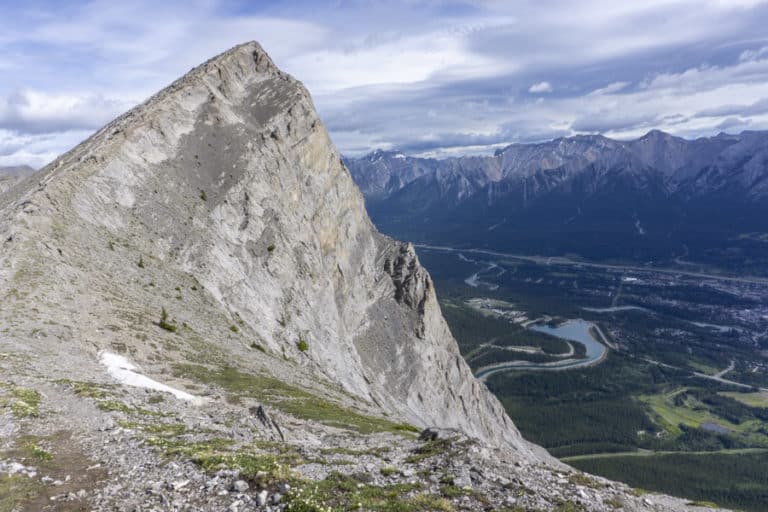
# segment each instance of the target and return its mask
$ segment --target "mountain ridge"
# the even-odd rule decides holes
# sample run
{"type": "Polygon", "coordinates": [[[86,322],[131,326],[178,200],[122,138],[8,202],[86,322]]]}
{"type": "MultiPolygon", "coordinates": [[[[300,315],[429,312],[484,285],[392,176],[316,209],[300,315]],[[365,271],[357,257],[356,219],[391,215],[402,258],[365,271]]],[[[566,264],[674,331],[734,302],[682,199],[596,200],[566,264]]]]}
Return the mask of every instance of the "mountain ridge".
{"type": "MultiPolygon", "coordinates": [[[[408,161],[433,168],[439,164],[445,165],[472,162],[477,162],[501,159],[496,165],[504,169],[504,174],[495,176],[494,182],[510,175],[531,174],[537,171],[557,168],[556,162],[547,159],[559,158],[563,160],[574,154],[572,146],[579,143],[585,143],[593,149],[627,150],[629,156],[634,156],[644,165],[662,170],[664,174],[669,176],[686,165],[691,160],[695,161],[694,167],[704,167],[704,162],[711,156],[712,150],[702,155],[699,150],[706,145],[718,145],[717,149],[723,149],[731,145],[754,138],[768,138],[768,131],[743,131],[739,134],[731,134],[721,133],[712,137],[699,137],[695,139],[686,139],[655,129],[642,136],[632,140],[612,139],[601,134],[564,137],[536,143],[514,143],[494,151],[493,155],[481,156],[465,156],[438,158],[424,157],[406,155],[398,150],[386,150],[376,149],[362,156],[345,160],[352,163],[353,173],[365,187],[364,177],[357,163],[367,160],[372,163],[395,158],[402,162],[408,161]],[[676,145],[680,148],[677,154],[659,154],[653,151],[659,144],[676,145]],[[530,153],[545,153],[540,160],[520,161],[523,156],[530,158],[530,153]],[[668,162],[676,162],[671,167],[668,162]]],[[[363,188],[364,194],[372,196],[372,191],[363,188]]],[[[588,161],[596,155],[584,156],[588,161]]],[[[412,180],[405,180],[405,185],[412,180]]]]}
{"type": "Polygon", "coordinates": [[[757,244],[745,241],[744,235],[766,232],[764,199],[768,196],[768,132],[746,131],[738,134],[686,140],[656,130],[632,141],[619,141],[596,135],[583,135],[535,144],[513,144],[487,157],[457,157],[440,160],[409,157],[393,159],[385,153],[344,160],[366,196],[369,213],[383,231],[404,239],[433,244],[491,248],[547,255],[576,254],[588,259],[673,260],[678,255],[694,250],[694,260],[713,265],[752,261],[755,272],[764,261],[757,244]],[[617,236],[617,243],[608,246],[595,239],[617,236]],[[739,254],[726,254],[721,247],[736,244],[739,254]],[[532,235],[535,231],[551,233],[548,239],[532,235]],[[710,235],[701,234],[700,226],[710,226],[710,235]],[[712,204],[719,204],[721,212],[713,211],[712,204]],[[638,220],[644,229],[635,228],[638,220]]]}

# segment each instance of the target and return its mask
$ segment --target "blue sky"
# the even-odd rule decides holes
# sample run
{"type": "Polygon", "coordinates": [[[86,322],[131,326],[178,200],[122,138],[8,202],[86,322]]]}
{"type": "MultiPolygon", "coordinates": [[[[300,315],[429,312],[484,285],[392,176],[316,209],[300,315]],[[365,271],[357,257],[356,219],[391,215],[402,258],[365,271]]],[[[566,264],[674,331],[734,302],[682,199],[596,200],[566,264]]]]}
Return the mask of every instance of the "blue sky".
{"type": "Polygon", "coordinates": [[[28,163],[39,168],[113,118],[206,59],[238,43],[257,39],[278,64],[306,84],[337,146],[346,154],[360,154],[375,148],[398,149],[414,154],[443,155],[487,152],[512,142],[534,141],[581,133],[600,133],[619,138],[632,138],[655,128],[690,137],[768,127],[768,0],[529,1],[497,0],[439,1],[435,0],[239,1],[212,0],[111,2],[23,1],[0,1],[0,165],[28,163]]]}

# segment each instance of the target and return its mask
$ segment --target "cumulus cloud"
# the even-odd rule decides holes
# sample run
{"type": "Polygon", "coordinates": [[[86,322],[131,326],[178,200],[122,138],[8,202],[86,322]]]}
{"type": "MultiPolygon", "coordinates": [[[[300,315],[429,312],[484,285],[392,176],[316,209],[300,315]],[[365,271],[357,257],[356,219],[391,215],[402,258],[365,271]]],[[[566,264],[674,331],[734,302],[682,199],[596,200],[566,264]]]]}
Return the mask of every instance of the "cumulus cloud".
{"type": "Polygon", "coordinates": [[[742,52],[739,57],[739,60],[744,61],[751,61],[756,60],[764,56],[768,55],[768,45],[758,49],[749,49],[742,52]]]}
{"type": "Polygon", "coordinates": [[[727,104],[711,108],[705,108],[697,113],[697,117],[721,117],[728,116],[746,116],[764,114],[768,114],[768,96],[752,103],[746,104],[727,104]]]}
{"type": "Polygon", "coordinates": [[[132,103],[106,98],[99,94],[52,94],[31,90],[21,90],[12,92],[0,100],[0,128],[13,130],[23,133],[41,133],[88,129],[96,129],[127,109],[132,103]]]}
{"type": "Polygon", "coordinates": [[[64,150],[72,148],[91,134],[91,130],[77,130],[40,134],[30,134],[22,135],[15,131],[0,129],[0,166],[29,165],[35,168],[40,168],[54,159],[64,150]]]}
{"type": "Polygon", "coordinates": [[[549,93],[553,91],[553,87],[550,83],[546,81],[542,81],[531,85],[528,90],[529,92],[534,94],[549,93]]]}
{"type": "Polygon", "coordinates": [[[616,93],[628,87],[631,83],[624,81],[617,81],[619,82],[614,82],[607,85],[594,90],[586,96],[596,96],[616,93]]]}

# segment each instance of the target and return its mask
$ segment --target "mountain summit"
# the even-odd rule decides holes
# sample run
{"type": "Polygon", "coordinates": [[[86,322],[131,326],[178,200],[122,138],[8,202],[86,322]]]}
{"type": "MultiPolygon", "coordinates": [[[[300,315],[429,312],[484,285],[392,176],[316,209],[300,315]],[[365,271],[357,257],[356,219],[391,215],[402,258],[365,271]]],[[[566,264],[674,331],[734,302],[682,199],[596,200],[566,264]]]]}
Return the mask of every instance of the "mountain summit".
{"type": "Polygon", "coordinates": [[[40,304],[41,311],[25,322],[51,322],[77,344],[45,342],[48,352],[61,348],[95,360],[98,352],[123,342],[141,359],[168,358],[168,353],[138,339],[164,307],[192,333],[207,339],[247,368],[269,358],[242,345],[254,339],[271,354],[292,362],[303,373],[332,382],[360,399],[421,426],[436,425],[454,428],[489,441],[524,447],[500,405],[472,377],[442,319],[429,275],[421,268],[412,248],[378,235],[365,213],[362,198],[341,163],[303,85],[278,70],[256,42],[237,47],[203,64],[145,103],[113,122],[42,171],[35,182],[6,199],[2,212],[3,252],[4,284],[25,290],[23,302],[40,304]],[[228,324],[216,333],[216,322],[240,323],[241,335],[227,337],[228,324]],[[43,294],[56,297],[55,308],[44,308],[43,294]],[[110,336],[98,336],[98,325],[111,325],[110,336]],[[182,286],[181,301],[167,294],[182,286]],[[303,352],[296,347],[301,339],[311,348],[303,352]],[[81,307],[99,297],[92,309],[81,307]],[[197,294],[187,291],[198,281],[197,294]],[[145,268],[129,263],[143,260],[145,268]],[[148,326],[136,321],[146,317],[148,326]]]}
{"type": "MultiPolygon", "coordinates": [[[[59,487],[33,487],[44,502],[89,500],[95,509],[245,510],[268,503],[359,502],[375,510],[386,496],[426,510],[453,507],[437,490],[450,481],[459,490],[470,486],[499,505],[506,499],[547,508],[569,499],[577,484],[552,472],[566,470],[539,448],[524,441],[496,399],[470,373],[442,317],[432,281],[411,247],[379,234],[368,219],[361,196],[329,138],[303,85],[278,69],[258,44],[247,42],[203,64],[0,197],[0,326],[1,396],[9,408],[0,425],[10,459],[0,463],[36,482],[40,474],[67,471],[59,487]],[[306,497],[302,486],[306,480],[322,480],[324,496],[306,497]],[[407,483],[417,472],[436,473],[419,484],[407,483]],[[416,442],[410,431],[433,427],[416,442]]],[[[603,498],[625,496],[630,511],[650,507],[615,484],[600,484],[579,497],[592,510],[604,510],[603,498]]],[[[484,507],[474,493],[469,508],[484,507]]],[[[685,508],[678,501],[659,497],[675,507],[685,508]]]]}

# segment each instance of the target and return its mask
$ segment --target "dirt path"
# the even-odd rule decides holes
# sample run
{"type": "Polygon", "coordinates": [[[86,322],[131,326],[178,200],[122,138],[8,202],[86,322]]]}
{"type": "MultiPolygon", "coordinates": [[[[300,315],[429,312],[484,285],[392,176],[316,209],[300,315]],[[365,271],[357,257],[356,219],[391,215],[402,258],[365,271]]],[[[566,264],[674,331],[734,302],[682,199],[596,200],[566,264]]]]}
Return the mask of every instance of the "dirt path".
{"type": "Polygon", "coordinates": [[[731,359],[729,366],[715,375],[715,377],[720,378],[721,378],[726,374],[731,371],[735,368],[735,361],[731,359]]]}
{"type": "Polygon", "coordinates": [[[561,460],[566,463],[581,460],[600,459],[622,457],[645,457],[661,455],[696,455],[729,454],[733,455],[744,454],[768,453],[768,449],[760,448],[745,448],[743,449],[728,449],[712,451],[665,451],[641,450],[626,452],[614,452],[583,455],[562,458],[561,460]]]}

